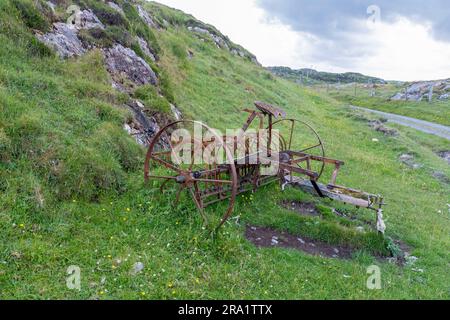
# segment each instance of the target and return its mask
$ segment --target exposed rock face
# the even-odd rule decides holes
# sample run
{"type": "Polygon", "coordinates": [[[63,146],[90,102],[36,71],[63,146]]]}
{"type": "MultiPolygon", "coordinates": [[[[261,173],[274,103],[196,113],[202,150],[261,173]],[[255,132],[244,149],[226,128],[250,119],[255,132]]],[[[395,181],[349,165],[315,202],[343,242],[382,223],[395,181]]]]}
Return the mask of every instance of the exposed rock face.
{"type": "Polygon", "coordinates": [[[383,122],[379,120],[375,120],[373,121],[369,121],[369,126],[373,128],[375,130],[384,134],[388,136],[394,136],[398,135],[398,134],[397,130],[385,127],[383,122]]]}
{"type": "Polygon", "coordinates": [[[446,80],[432,81],[417,82],[412,84],[403,91],[398,93],[392,97],[391,96],[391,100],[396,101],[421,101],[425,99],[432,101],[433,96],[437,95],[440,100],[444,100],[450,98],[450,79],[446,80]]]}
{"type": "Polygon", "coordinates": [[[228,38],[210,31],[204,27],[196,25],[197,26],[188,26],[188,30],[195,33],[211,38],[218,48],[228,50],[234,55],[244,58],[248,58],[254,63],[260,65],[256,57],[243,49],[238,49],[235,44],[234,46],[228,38]]]}
{"type": "Polygon", "coordinates": [[[175,105],[171,104],[170,107],[171,105],[171,110],[174,115],[175,119],[178,121],[183,119],[182,113],[175,105]]]}
{"type": "MultiPolygon", "coordinates": [[[[149,116],[145,106],[137,100],[134,100],[133,102],[127,105],[133,112],[134,116],[133,120],[129,122],[124,125],[124,129],[132,136],[136,139],[137,143],[145,147],[148,147],[153,138],[160,130],[160,125],[164,126],[173,121],[165,115],[159,115],[149,116]]],[[[161,137],[157,144],[156,148],[162,149],[166,149],[170,148],[170,144],[166,137],[161,137]]]]}
{"type": "Polygon", "coordinates": [[[85,53],[82,42],[80,40],[77,35],[77,30],[73,27],[67,24],[63,23],[55,23],[53,26],[53,31],[49,33],[43,35],[41,34],[37,34],[37,38],[44,43],[52,48],[57,52],[60,57],[64,58],[68,58],[81,55],[85,53]]]}
{"type": "Polygon", "coordinates": [[[154,28],[158,28],[158,26],[154,21],[147,11],[139,5],[137,7],[138,12],[140,16],[149,27],[154,28]]]}
{"type": "Polygon", "coordinates": [[[136,139],[137,143],[144,146],[148,146],[151,139],[160,129],[160,128],[157,122],[154,118],[148,118],[145,113],[145,106],[136,100],[131,103],[127,105],[134,112],[134,117],[132,121],[124,125],[124,129],[132,136],[136,139]]]}
{"type": "Polygon", "coordinates": [[[53,2],[49,1],[46,1],[47,6],[52,10],[52,13],[55,13],[56,6],[53,2]]]}
{"type": "Polygon", "coordinates": [[[117,44],[113,48],[105,49],[104,51],[105,60],[107,69],[112,76],[118,89],[126,90],[127,85],[123,83],[124,77],[136,85],[144,85],[148,84],[157,85],[158,81],[155,73],[147,63],[132,50],[121,45],[117,44]]]}
{"type": "Polygon", "coordinates": [[[445,160],[450,164],[450,151],[442,151],[438,153],[439,156],[445,160]]]}
{"type": "Polygon", "coordinates": [[[445,184],[450,184],[450,179],[445,173],[438,171],[436,171],[432,173],[432,176],[441,182],[445,184]]]}
{"type": "Polygon", "coordinates": [[[94,13],[90,10],[84,10],[79,13],[79,23],[76,23],[75,27],[78,29],[92,29],[94,28],[105,29],[104,25],[102,23],[94,13]]]}
{"type": "Polygon", "coordinates": [[[218,48],[223,48],[229,50],[229,47],[225,40],[219,36],[212,33],[208,30],[205,29],[198,26],[194,26],[194,27],[191,26],[187,28],[192,32],[194,32],[209,36],[215,43],[218,48]]]}
{"type": "Polygon", "coordinates": [[[156,57],[156,56],[152,51],[148,44],[143,38],[139,37],[136,38],[141,49],[151,60],[155,62],[157,60],[156,57]]]}
{"type": "Polygon", "coordinates": [[[414,155],[408,154],[404,154],[399,157],[400,162],[404,163],[404,164],[413,169],[419,169],[423,167],[423,165],[415,162],[415,158],[414,155]]]}
{"type": "Polygon", "coordinates": [[[122,14],[124,14],[124,12],[120,6],[115,3],[110,1],[109,3],[108,1],[108,5],[113,9],[122,14]]]}
{"type": "Polygon", "coordinates": [[[81,41],[78,37],[78,31],[82,29],[87,29],[96,28],[103,29],[105,28],[96,15],[90,10],[82,10],[74,21],[74,25],[59,22],[53,24],[53,30],[46,34],[36,34],[37,38],[44,43],[55,50],[61,58],[67,58],[83,55],[86,51],[81,41]]]}

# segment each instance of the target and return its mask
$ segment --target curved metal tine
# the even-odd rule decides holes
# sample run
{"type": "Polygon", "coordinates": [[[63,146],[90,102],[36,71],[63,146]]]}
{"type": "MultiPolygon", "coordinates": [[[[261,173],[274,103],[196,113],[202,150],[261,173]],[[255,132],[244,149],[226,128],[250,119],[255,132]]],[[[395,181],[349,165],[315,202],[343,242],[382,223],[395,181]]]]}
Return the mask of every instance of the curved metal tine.
{"type": "Polygon", "coordinates": [[[182,185],[181,184],[177,192],[176,198],[174,204],[177,205],[178,205],[182,191],[186,188],[182,185]]]}
{"type": "Polygon", "coordinates": [[[173,179],[167,179],[167,180],[163,182],[163,183],[160,187],[160,192],[163,193],[165,186],[170,182],[175,180],[173,179]]]}
{"type": "Polygon", "coordinates": [[[206,225],[208,224],[208,220],[204,212],[204,208],[202,208],[201,204],[199,202],[193,189],[193,187],[191,187],[190,190],[192,197],[206,225]]]}
{"type": "Polygon", "coordinates": [[[321,144],[317,144],[317,145],[312,146],[301,150],[297,152],[302,153],[309,150],[316,148],[321,146],[321,144]]]}
{"type": "Polygon", "coordinates": [[[168,162],[155,156],[152,156],[152,160],[153,159],[166,167],[180,173],[182,171],[179,168],[168,162]]]}
{"type": "Polygon", "coordinates": [[[292,123],[291,128],[290,137],[289,144],[289,148],[287,149],[291,150],[292,144],[293,134],[295,126],[295,121],[293,120],[291,120],[292,123]]]}

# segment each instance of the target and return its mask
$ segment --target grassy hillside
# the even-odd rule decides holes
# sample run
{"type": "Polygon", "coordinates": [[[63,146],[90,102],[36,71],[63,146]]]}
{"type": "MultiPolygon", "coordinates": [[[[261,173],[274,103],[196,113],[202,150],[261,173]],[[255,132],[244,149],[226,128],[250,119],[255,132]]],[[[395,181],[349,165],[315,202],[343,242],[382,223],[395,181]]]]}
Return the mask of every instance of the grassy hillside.
{"type": "Polygon", "coordinates": [[[336,87],[320,85],[314,87],[317,91],[331,95],[336,99],[345,103],[376,110],[402,115],[450,126],[450,101],[440,101],[436,98],[430,103],[427,101],[391,101],[390,98],[399,92],[404,91],[404,85],[396,84],[387,84],[385,85],[380,85],[373,89],[364,85],[357,85],[355,90],[355,85],[341,86],[336,87]],[[372,90],[375,92],[375,96],[371,96],[372,90]]]}
{"type": "Polygon", "coordinates": [[[358,73],[349,72],[345,73],[338,73],[322,72],[312,69],[292,69],[288,67],[276,67],[268,67],[267,69],[274,74],[281,77],[304,85],[325,84],[358,83],[366,84],[369,83],[383,84],[386,82],[382,79],[368,76],[358,73]]]}
{"type": "MultiPolygon", "coordinates": [[[[169,22],[165,28],[153,31],[160,50],[157,68],[164,74],[173,93],[173,99],[187,118],[201,120],[219,129],[240,127],[246,115],[238,110],[252,106],[253,100],[261,100],[284,107],[289,115],[311,123],[326,142],[327,155],[347,161],[339,180],[341,184],[386,195],[387,240],[371,232],[361,234],[351,225],[345,225],[335,219],[304,217],[282,208],[278,203],[285,199],[313,199],[300,191],[289,189],[282,193],[277,186],[269,186],[255,194],[239,197],[234,215],[241,218],[227,223],[218,239],[212,239],[202,227],[201,218],[187,195],[175,208],[170,199],[175,189],[161,195],[155,183],[144,187],[142,171],[144,152],[123,129],[123,124],[130,115],[122,106],[128,97],[113,90],[100,53],[95,50],[82,57],[62,61],[44,46],[37,42],[25,20],[11,0],[0,1],[0,229],[0,298],[25,299],[152,299],[209,298],[277,299],[340,298],[360,299],[449,298],[448,254],[450,225],[449,220],[450,186],[433,178],[431,173],[437,169],[450,177],[449,165],[433,153],[449,147],[447,141],[409,131],[402,131],[399,137],[387,137],[370,129],[366,123],[354,117],[345,104],[327,96],[275,77],[256,64],[218,48],[212,41],[203,41],[185,27],[188,16],[153,3],[144,6],[160,20],[169,22]],[[335,244],[350,244],[359,249],[351,260],[325,259],[293,250],[275,248],[259,249],[245,239],[245,224],[271,227],[335,244]],[[411,247],[411,253],[419,258],[415,265],[403,267],[377,260],[372,254],[387,251],[388,237],[402,241],[411,247]],[[366,268],[377,263],[382,269],[382,290],[371,291],[366,288],[366,268]],[[72,264],[81,268],[81,292],[66,288],[66,270],[72,264]],[[398,162],[399,154],[411,152],[425,166],[415,171],[398,162]],[[144,271],[133,276],[130,271],[136,262],[144,263],[144,271]]],[[[336,206],[349,212],[360,213],[357,209],[314,199],[326,208],[336,206]]],[[[221,211],[221,205],[210,210],[221,211]]]]}

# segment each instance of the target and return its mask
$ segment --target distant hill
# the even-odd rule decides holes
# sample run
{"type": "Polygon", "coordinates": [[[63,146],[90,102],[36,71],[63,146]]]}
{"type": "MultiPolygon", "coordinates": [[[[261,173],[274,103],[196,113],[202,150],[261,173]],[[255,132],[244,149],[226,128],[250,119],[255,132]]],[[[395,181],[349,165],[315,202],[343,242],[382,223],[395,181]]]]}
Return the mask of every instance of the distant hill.
{"type": "Polygon", "coordinates": [[[316,70],[307,68],[295,70],[288,67],[279,67],[268,67],[267,69],[275,75],[298,83],[307,84],[332,83],[366,83],[383,84],[387,82],[382,79],[368,76],[358,73],[338,73],[320,72],[316,70]]]}

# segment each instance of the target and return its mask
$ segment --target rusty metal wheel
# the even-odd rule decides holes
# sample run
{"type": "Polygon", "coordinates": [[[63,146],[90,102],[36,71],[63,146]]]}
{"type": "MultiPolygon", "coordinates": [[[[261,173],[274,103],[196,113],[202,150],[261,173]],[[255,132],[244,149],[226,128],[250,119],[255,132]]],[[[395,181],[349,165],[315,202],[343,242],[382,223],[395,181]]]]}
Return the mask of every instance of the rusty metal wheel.
{"type": "Polygon", "coordinates": [[[212,231],[216,231],[226,222],[233,212],[237,191],[238,180],[233,155],[227,146],[222,136],[204,124],[199,122],[188,120],[182,120],[170,124],[160,130],[150,143],[145,161],[144,176],[146,182],[152,180],[161,182],[160,188],[162,192],[169,183],[175,184],[178,189],[173,203],[178,203],[183,191],[189,191],[196,206],[201,214],[206,226],[212,231]],[[228,200],[226,209],[217,204],[228,200]]]}
{"type": "MultiPolygon", "coordinates": [[[[312,126],[305,122],[295,119],[283,119],[273,123],[273,130],[278,130],[273,132],[273,139],[279,139],[280,143],[280,151],[292,151],[314,155],[314,156],[325,157],[325,150],[324,145],[318,133],[312,126]]],[[[310,169],[318,174],[317,180],[319,180],[323,173],[325,168],[325,162],[309,162],[310,169]]],[[[300,168],[305,169],[304,164],[297,164],[300,168]]]]}

